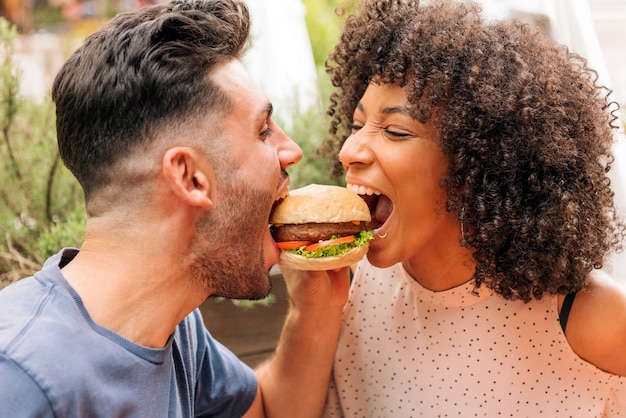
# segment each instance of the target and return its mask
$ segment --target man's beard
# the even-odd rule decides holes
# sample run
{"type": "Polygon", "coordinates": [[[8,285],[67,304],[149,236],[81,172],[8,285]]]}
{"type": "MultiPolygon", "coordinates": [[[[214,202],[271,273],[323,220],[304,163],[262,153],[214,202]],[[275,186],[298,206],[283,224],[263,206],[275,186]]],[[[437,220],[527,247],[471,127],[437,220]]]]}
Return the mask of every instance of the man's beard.
{"type": "Polygon", "coordinates": [[[265,270],[263,247],[263,231],[261,225],[267,228],[268,216],[265,209],[271,205],[272,197],[269,192],[253,189],[241,181],[238,188],[232,183],[219,192],[222,197],[219,202],[198,221],[193,242],[190,270],[193,285],[210,290],[209,296],[219,296],[228,298],[257,300],[266,297],[271,290],[269,272],[265,270]]]}

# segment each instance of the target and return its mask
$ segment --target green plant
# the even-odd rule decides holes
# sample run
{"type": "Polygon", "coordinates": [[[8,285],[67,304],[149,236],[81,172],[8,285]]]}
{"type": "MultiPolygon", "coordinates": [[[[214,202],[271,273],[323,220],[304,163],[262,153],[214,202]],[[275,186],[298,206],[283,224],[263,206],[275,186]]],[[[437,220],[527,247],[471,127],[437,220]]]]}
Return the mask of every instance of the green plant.
{"type": "MultiPolygon", "coordinates": [[[[326,158],[319,155],[317,149],[328,132],[329,121],[325,111],[328,104],[323,100],[318,105],[310,108],[304,112],[296,112],[288,124],[276,117],[278,125],[286,127],[285,131],[301,148],[303,152],[303,158],[301,162],[288,169],[291,179],[292,188],[298,188],[313,183],[345,185],[342,179],[331,179],[330,174],[332,162],[326,158]]],[[[327,100],[331,86],[327,76],[318,67],[318,89],[321,97],[327,100]]]]}
{"type": "MultiPolygon", "coordinates": [[[[13,59],[13,44],[18,31],[5,20],[0,18],[0,124],[0,288],[37,271],[46,258],[65,246],[80,246],[86,219],[82,192],[77,182],[61,162],[57,151],[53,104],[49,100],[39,103],[19,96],[20,71],[13,59]]],[[[322,103],[304,112],[293,115],[286,131],[303,149],[304,157],[300,163],[289,169],[292,179],[292,187],[300,187],[311,183],[342,184],[342,179],[329,179],[331,162],[317,154],[316,150],[328,131],[328,122],[325,111],[331,87],[321,63],[334,44],[338,35],[339,19],[333,12],[340,0],[325,0],[319,4],[312,0],[304,0],[308,9],[307,21],[312,21],[317,29],[309,29],[314,50],[317,51],[319,90],[322,103]]],[[[270,298],[260,303],[272,303],[270,298]]],[[[288,125],[278,121],[283,127],[288,125]]]]}
{"type": "Polygon", "coordinates": [[[2,58],[0,69],[0,229],[0,288],[37,271],[45,260],[62,246],[76,246],[80,242],[85,218],[82,193],[76,181],[61,163],[56,147],[53,104],[49,100],[39,103],[19,96],[20,68],[13,61],[13,43],[17,35],[17,30],[4,19],[0,19],[0,51],[2,58]]]}
{"type": "Polygon", "coordinates": [[[339,39],[342,21],[342,17],[337,15],[336,10],[342,4],[342,0],[301,0],[307,12],[305,17],[313,52],[315,62],[318,67],[322,67],[327,56],[339,39]]]}
{"type": "Polygon", "coordinates": [[[36,5],[33,10],[33,16],[34,24],[36,28],[50,28],[61,27],[66,24],[66,21],[62,14],[62,11],[60,7],[53,7],[46,3],[36,5]]]}

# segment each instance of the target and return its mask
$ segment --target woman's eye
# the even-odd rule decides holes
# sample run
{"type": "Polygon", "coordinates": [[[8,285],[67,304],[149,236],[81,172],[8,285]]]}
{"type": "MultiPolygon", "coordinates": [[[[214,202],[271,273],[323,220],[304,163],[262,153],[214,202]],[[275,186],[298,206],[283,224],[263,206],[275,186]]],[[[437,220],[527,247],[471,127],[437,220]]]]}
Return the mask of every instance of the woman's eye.
{"type": "MultiPolygon", "coordinates": [[[[410,137],[412,136],[412,134],[402,131],[386,128],[381,127],[379,131],[383,133],[387,136],[393,139],[400,139],[410,137]]],[[[351,131],[352,135],[364,127],[362,125],[356,122],[347,125],[348,129],[351,131]]]]}
{"type": "Polygon", "coordinates": [[[361,129],[362,127],[363,126],[356,123],[353,123],[348,125],[348,129],[352,132],[355,132],[361,129]]]}
{"type": "Polygon", "coordinates": [[[388,130],[385,130],[385,133],[391,137],[398,138],[403,138],[411,136],[410,134],[403,132],[394,131],[390,130],[386,129],[388,130]]]}

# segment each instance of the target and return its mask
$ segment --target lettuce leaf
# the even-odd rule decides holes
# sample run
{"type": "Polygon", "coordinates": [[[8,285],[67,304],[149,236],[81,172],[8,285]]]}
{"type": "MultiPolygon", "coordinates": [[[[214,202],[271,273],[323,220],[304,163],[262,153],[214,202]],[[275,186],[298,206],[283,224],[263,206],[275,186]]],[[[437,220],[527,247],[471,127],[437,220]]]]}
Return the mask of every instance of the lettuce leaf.
{"type": "MultiPolygon", "coordinates": [[[[340,256],[357,247],[362,246],[370,242],[374,236],[372,231],[364,230],[355,235],[355,241],[347,243],[328,245],[313,251],[305,251],[306,246],[300,247],[299,249],[287,250],[292,253],[300,255],[309,258],[315,258],[333,256],[340,256]]],[[[339,236],[333,236],[331,239],[339,238],[339,236]]]]}

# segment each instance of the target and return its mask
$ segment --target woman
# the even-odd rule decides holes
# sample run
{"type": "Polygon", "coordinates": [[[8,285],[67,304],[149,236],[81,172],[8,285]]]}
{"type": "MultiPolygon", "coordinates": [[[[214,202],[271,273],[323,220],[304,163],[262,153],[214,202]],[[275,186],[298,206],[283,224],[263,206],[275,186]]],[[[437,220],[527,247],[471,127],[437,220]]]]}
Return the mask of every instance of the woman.
{"type": "Polygon", "coordinates": [[[344,310],[342,330],[325,416],[374,417],[457,416],[616,416],[626,414],[626,292],[599,270],[608,251],[619,246],[626,229],[616,215],[607,174],[612,160],[610,149],[616,108],[584,60],[525,24],[482,21],[479,6],[466,2],[390,0],[362,2],[357,13],[347,19],[341,40],[328,60],[328,70],[337,89],[331,100],[331,137],[324,150],[338,157],[337,173],[345,169],[347,186],[365,197],[372,209],[376,235],[366,259],[357,266],[349,300],[344,310]]]}

